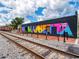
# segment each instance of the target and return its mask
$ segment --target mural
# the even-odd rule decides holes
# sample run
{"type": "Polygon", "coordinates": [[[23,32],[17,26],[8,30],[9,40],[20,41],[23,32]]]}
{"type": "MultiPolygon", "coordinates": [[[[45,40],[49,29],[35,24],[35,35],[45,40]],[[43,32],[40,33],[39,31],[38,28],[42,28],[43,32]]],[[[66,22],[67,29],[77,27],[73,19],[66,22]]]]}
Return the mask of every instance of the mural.
{"type": "Polygon", "coordinates": [[[59,21],[57,21],[58,19],[57,20],[52,20],[50,21],[48,20],[48,22],[46,21],[45,22],[39,22],[39,24],[37,23],[37,25],[35,25],[36,23],[35,24],[30,24],[30,25],[26,24],[22,26],[22,30],[23,32],[27,32],[27,33],[45,34],[45,35],[61,35],[61,36],[64,36],[64,32],[66,34],[66,36],[68,36],[68,37],[77,37],[76,33],[77,34],[77,25],[76,24],[77,24],[76,17],[75,16],[69,17],[68,18],[63,18],[63,20],[62,19],[59,19],[60,20],[60,22],[59,21]],[[65,20],[64,19],[65,19],[65,20]],[[71,19],[71,20],[70,19],[71,19]],[[70,21],[69,20],[70,20],[70,21]],[[56,22],[55,22],[56,21],[56,22]],[[46,22],[46,23],[45,22],[46,22]],[[41,23],[41,24],[40,24],[41,23]],[[74,29],[75,28],[75,29],[74,29]]]}
{"type": "Polygon", "coordinates": [[[22,30],[30,33],[37,33],[50,34],[54,33],[55,34],[63,34],[65,32],[63,31],[68,32],[68,35],[73,36],[73,35],[68,24],[66,23],[58,23],[56,24],[51,24],[41,25],[33,26],[29,26],[25,27],[25,31],[24,29],[22,30]]]}

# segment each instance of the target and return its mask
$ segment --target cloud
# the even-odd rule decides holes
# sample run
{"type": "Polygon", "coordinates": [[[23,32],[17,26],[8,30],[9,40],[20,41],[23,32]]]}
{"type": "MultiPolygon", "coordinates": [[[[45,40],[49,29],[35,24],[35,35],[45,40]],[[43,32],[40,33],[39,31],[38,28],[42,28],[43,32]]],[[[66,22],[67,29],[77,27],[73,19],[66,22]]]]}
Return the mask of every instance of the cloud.
{"type": "Polygon", "coordinates": [[[0,13],[6,14],[10,12],[6,10],[2,10],[1,12],[0,10],[0,13]]]}
{"type": "MultiPolygon", "coordinates": [[[[0,14],[3,16],[1,18],[2,18],[9,21],[9,24],[13,17],[14,18],[18,16],[19,17],[24,17],[25,24],[26,23],[32,22],[31,21],[31,20],[25,17],[28,16],[32,16],[36,18],[38,22],[39,21],[42,21],[47,20],[51,18],[58,18],[66,16],[75,14],[75,10],[78,10],[79,10],[78,7],[79,9],[79,5],[77,4],[79,4],[79,0],[0,0],[0,8],[1,6],[0,11],[4,11],[1,13],[0,14]],[[38,15],[34,12],[40,7],[45,7],[45,8],[42,12],[43,15],[41,16],[38,15]]],[[[1,22],[1,19],[0,20],[1,22]]]]}

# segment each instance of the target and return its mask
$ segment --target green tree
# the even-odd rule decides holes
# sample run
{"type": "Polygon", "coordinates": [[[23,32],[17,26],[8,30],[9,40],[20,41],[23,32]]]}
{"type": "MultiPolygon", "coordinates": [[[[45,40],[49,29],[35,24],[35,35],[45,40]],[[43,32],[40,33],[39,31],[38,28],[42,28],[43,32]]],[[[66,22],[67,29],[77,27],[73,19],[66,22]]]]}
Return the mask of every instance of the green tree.
{"type": "Polygon", "coordinates": [[[16,17],[16,18],[12,20],[10,26],[11,26],[15,29],[17,29],[19,25],[20,26],[21,26],[23,22],[24,18],[18,17],[16,17]]]}

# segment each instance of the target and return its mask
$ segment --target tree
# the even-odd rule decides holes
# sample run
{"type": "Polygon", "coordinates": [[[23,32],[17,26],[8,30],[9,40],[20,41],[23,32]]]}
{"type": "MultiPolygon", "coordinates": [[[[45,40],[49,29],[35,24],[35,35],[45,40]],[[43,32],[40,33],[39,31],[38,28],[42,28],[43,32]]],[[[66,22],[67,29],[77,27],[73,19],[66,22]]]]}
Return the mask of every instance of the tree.
{"type": "Polygon", "coordinates": [[[23,22],[24,18],[18,17],[16,17],[16,18],[12,20],[10,26],[14,27],[13,28],[13,29],[17,29],[19,25],[20,26],[21,26],[23,22]]]}

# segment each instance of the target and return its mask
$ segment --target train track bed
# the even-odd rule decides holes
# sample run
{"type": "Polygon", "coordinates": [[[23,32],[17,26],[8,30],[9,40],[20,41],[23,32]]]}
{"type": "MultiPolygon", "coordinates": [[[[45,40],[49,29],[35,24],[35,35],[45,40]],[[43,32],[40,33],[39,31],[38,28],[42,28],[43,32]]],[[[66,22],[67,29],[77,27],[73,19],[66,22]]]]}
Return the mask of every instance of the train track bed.
{"type": "Polygon", "coordinates": [[[0,36],[0,59],[41,59],[43,58],[39,58],[39,57],[28,50],[20,46],[6,38],[1,35],[0,36]]]}
{"type": "MultiPolygon", "coordinates": [[[[19,44],[24,47],[38,55],[44,59],[72,59],[79,58],[79,56],[78,55],[67,52],[65,52],[55,48],[52,48],[43,44],[38,43],[34,42],[35,40],[34,41],[28,40],[27,39],[29,38],[24,39],[23,37],[22,39],[23,35],[22,37],[17,35],[6,32],[0,32],[2,35],[15,42],[18,44],[19,44]]],[[[44,43],[44,42],[43,41],[43,43],[44,43]]]]}

